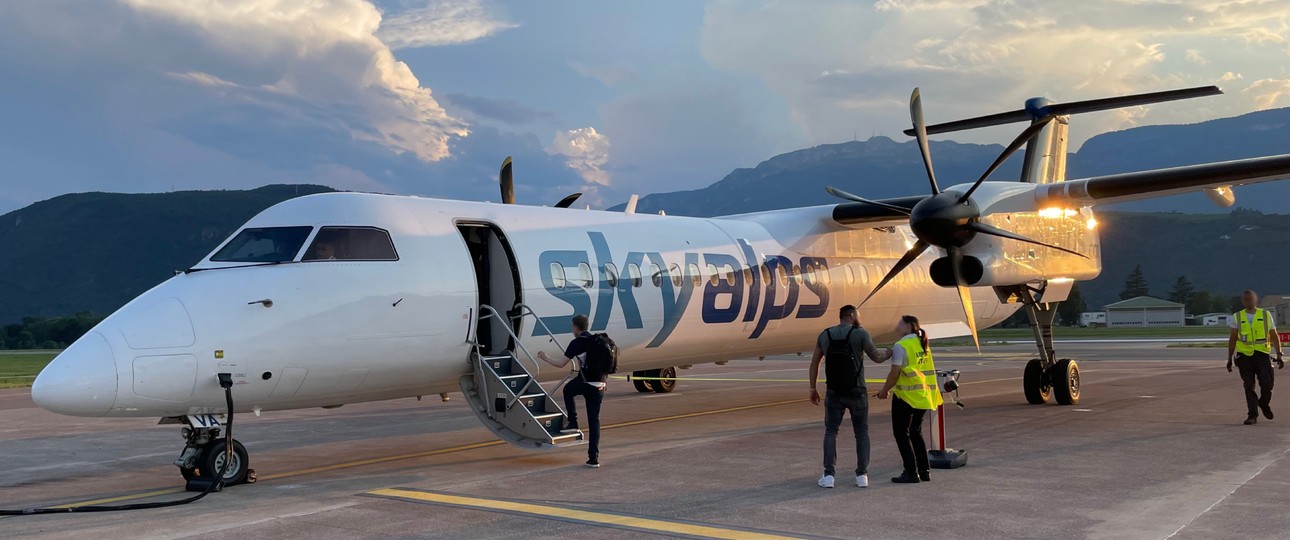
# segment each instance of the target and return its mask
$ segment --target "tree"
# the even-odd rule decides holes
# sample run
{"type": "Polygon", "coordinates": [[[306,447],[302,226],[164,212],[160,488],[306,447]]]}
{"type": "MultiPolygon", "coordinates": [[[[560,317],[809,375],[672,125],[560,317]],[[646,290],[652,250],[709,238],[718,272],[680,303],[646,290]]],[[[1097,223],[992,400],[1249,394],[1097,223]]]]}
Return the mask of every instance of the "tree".
{"type": "Polygon", "coordinates": [[[1139,264],[1137,265],[1127,278],[1125,283],[1124,290],[1119,294],[1120,299],[1125,300],[1141,296],[1147,296],[1149,292],[1148,284],[1139,264]]]}
{"type": "Polygon", "coordinates": [[[1185,276],[1179,276],[1176,281],[1168,297],[1168,300],[1186,305],[1189,304],[1194,293],[1194,287],[1185,276]]]}
{"type": "Polygon", "coordinates": [[[1195,291],[1191,296],[1186,303],[1186,312],[1195,315],[1200,315],[1213,312],[1214,297],[1207,291],[1195,291]]]}
{"type": "Polygon", "coordinates": [[[1086,304],[1082,297],[1078,284],[1074,284],[1066,300],[1058,304],[1057,313],[1061,324],[1069,326],[1077,326],[1080,322],[1081,314],[1087,310],[1086,304]]]}

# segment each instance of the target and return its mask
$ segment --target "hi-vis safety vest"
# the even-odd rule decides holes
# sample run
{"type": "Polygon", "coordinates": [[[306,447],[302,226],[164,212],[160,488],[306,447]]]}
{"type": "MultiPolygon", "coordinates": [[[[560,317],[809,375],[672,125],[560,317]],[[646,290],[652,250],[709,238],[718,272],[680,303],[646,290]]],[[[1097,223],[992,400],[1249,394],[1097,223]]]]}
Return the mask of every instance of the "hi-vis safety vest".
{"type": "Polygon", "coordinates": [[[893,389],[896,396],[914,408],[929,410],[935,409],[943,403],[937,382],[932,356],[929,351],[925,351],[917,337],[907,337],[897,342],[896,346],[904,348],[906,363],[901,368],[900,374],[893,389]]]}
{"type": "Polygon", "coordinates": [[[1238,354],[1245,356],[1251,356],[1258,351],[1270,355],[1271,349],[1268,340],[1268,323],[1265,309],[1257,309],[1255,314],[1251,315],[1244,309],[1234,315],[1238,323],[1237,327],[1238,339],[1235,347],[1238,354]]]}

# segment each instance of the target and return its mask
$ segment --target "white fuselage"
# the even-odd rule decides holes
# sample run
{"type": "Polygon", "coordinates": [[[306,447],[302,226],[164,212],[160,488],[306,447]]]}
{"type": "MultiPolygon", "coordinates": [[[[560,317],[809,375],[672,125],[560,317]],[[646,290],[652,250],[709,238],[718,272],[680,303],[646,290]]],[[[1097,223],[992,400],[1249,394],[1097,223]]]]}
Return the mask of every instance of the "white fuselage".
{"type": "MultiPolygon", "coordinates": [[[[310,195],[282,203],[253,218],[243,228],[312,227],[306,247],[324,226],[370,227],[389,232],[398,260],[300,260],[305,248],[290,262],[265,266],[204,261],[134,299],[61,354],[36,380],[32,396],[44,409],[80,416],[176,416],[222,411],[224,402],[215,373],[234,373],[237,411],[303,408],[451,392],[471,369],[469,354],[472,340],[506,341],[500,327],[481,339],[481,298],[501,311],[526,303],[566,345],[571,315],[587,314],[594,332],[608,332],[621,348],[621,372],[796,352],[810,353],[820,329],[836,323],[838,307],[860,303],[915,239],[906,226],[845,228],[829,222],[832,205],[709,219],[465,202],[352,193],[310,195]],[[464,229],[484,226],[492,234],[477,253],[470,250],[464,229]]],[[[965,249],[983,259],[988,275],[1022,282],[1095,277],[1100,270],[1097,241],[1088,208],[1051,215],[995,213],[985,219],[1028,236],[1085,253],[1089,260],[1012,241],[978,238],[965,249]]],[[[891,341],[899,315],[917,315],[934,338],[967,334],[956,291],[931,283],[927,266],[943,253],[931,249],[861,309],[861,320],[879,341],[891,341]]],[[[999,323],[1018,308],[988,293],[973,296],[978,327],[999,323]]],[[[557,356],[559,348],[531,316],[518,323],[523,347],[557,356]]],[[[560,379],[566,371],[542,364],[541,379],[560,379]]]]}

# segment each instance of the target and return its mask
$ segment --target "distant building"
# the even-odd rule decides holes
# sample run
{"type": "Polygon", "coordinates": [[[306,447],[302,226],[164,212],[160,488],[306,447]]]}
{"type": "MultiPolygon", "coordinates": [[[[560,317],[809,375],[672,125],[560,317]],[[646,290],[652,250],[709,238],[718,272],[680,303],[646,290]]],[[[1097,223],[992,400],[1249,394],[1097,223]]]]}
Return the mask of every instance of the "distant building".
{"type": "Polygon", "coordinates": [[[1279,331],[1284,331],[1290,327],[1282,321],[1290,320],[1290,295],[1277,295],[1265,295],[1261,297],[1259,306],[1272,312],[1275,321],[1281,325],[1279,331]]]}
{"type": "Polygon", "coordinates": [[[1208,313],[1194,316],[1197,322],[1195,323],[1201,326],[1228,326],[1232,314],[1228,313],[1208,313]]]}
{"type": "Polygon", "coordinates": [[[1081,313],[1080,324],[1081,327],[1105,327],[1107,322],[1106,312],[1102,311],[1097,312],[1085,312],[1081,313]]]}
{"type": "Polygon", "coordinates": [[[1185,308],[1183,304],[1146,296],[1141,296],[1104,306],[1107,327],[1157,327],[1184,326],[1186,321],[1185,308]]]}

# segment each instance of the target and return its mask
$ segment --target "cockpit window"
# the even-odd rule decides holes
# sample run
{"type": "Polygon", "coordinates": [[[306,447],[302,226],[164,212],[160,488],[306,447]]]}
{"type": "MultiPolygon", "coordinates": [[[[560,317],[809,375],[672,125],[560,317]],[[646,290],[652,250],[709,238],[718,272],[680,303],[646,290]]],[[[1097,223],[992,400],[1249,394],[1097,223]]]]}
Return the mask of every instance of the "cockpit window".
{"type": "Polygon", "coordinates": [[[210,258],[214,262],[285,262],[293,260],[312,230],[312,226],[290,227],[250,228],[243,230],[210,258]]]}
{"type": "Polygon", "coordinates": [[[387,261],[399,260],[388,231],[369,227],[323,227],[318,233],[302,260],[309,261],[342,260],[387,261]]]}

